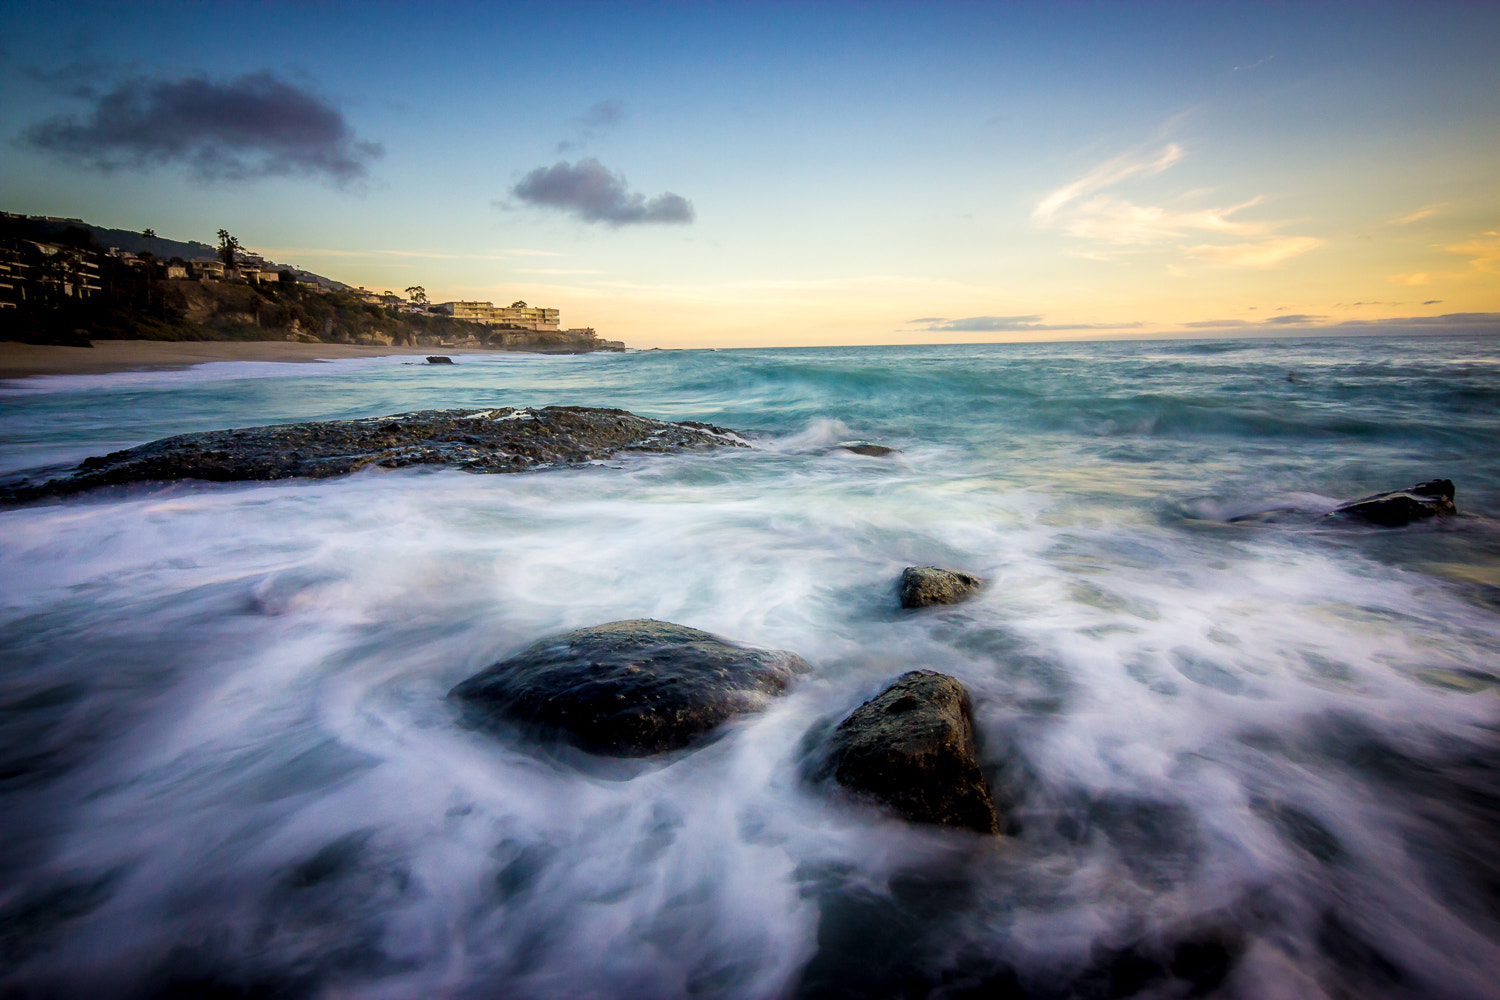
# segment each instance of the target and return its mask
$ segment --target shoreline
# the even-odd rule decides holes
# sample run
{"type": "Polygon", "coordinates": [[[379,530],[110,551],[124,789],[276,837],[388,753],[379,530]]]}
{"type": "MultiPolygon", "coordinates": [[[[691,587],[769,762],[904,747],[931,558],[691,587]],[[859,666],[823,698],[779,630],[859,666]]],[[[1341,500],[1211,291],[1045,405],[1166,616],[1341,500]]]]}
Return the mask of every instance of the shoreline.
{"type": "Polygon", "coordinates": [[[188,341],[96,340],[92,348],[0,342],[0,380],[25,379],[33,376],[95,374],[129,371],[178,369],[205,363],[250,361],[255,362],[313,363],[325,360],[401,355],[426,356],[451,351],[457,354],[512,354],[540,352],[474,347],[451,348],[283,342],[279,341],[188,341]]]}

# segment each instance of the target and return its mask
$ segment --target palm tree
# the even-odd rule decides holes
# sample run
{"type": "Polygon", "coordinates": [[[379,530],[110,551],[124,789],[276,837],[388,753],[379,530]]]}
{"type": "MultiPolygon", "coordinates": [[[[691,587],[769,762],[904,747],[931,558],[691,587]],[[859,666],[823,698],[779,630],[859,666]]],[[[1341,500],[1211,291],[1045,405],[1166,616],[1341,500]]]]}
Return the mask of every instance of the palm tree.
{"type": "Polygon", "coordinates": [[[217,254],[227,269],[235,266],[235,255],[241,249],[239,241],[223,228],[217,231],[219,242],[217,254]]]}

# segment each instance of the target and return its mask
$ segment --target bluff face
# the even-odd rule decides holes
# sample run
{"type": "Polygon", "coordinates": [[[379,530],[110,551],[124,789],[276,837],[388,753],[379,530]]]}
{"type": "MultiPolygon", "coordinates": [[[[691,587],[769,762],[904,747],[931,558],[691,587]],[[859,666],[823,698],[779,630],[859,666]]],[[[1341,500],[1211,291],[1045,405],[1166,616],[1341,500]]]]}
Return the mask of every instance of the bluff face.
{"type": "Polygon", "coordinates": [[[64,476],[41,482],[23,482],[0,490],[0,504],[24,503],[116,484],[186,480],[226,482],[333,477],[368,467],[398,468],[421,465],[449,466],[477,473],[507,473],[548,466],[575,465],[625,452],[658,453],[748,445],[731,431],[704,423],[658,421],[618,409],[552,406],[537,409],[513,408],[433,410],[366,419],[297,423],[180,435],[86,460],[64,476]]]}

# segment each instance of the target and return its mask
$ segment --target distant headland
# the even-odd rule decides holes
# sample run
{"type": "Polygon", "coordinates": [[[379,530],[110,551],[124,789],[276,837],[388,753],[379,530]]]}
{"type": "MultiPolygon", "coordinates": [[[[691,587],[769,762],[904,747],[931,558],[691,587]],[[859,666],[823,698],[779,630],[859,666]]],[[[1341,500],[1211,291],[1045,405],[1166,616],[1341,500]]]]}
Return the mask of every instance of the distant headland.
{"type": "Polygon", "coordinates": [[[234,236],[220,229],[218,245],[164,239],[149,229],[139,233],[93,226],[79,219],[0,213],[0,340],[39,345],[88,346],[94,340],[203,341],[263,341],[418,348],[443,347],[572,354],[626,349],[624,343],[602,339],[592,327],[563,329],[557,309],[516,302],[508,307],[473,301],[429,303],[424,288],[412,285],[401,294],[355,287],[299,268],[275,263],[243,250],[234,236]]]}

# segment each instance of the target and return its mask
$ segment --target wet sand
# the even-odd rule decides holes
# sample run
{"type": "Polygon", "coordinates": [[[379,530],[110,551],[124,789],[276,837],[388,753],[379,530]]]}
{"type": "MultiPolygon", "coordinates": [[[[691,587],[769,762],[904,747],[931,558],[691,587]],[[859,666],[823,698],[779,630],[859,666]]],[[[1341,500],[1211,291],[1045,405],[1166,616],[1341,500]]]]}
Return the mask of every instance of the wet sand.
{"type": "Polygon", "coordinates": [[[339,358],[454,353],[499,353],[476,347],[455,348],[375,346],[264,341],[236,342],[169,342],[130,340],[99,340],[90,348],[32,345],[0,341],[0,379],[12,379],[40,375],[90,374],[121,371],[168,369],[223,361],[310,362],[339,358]]]}

